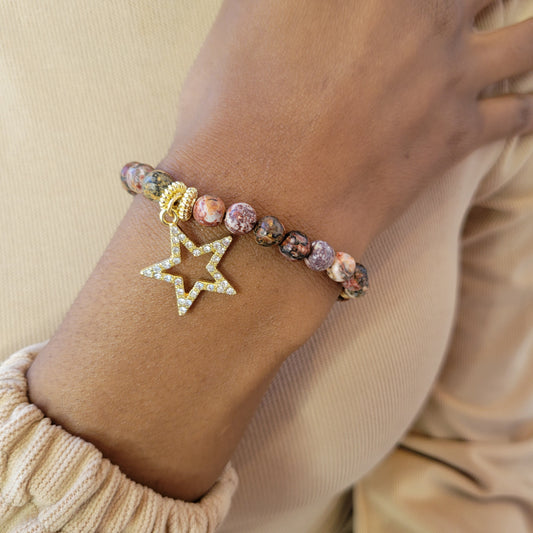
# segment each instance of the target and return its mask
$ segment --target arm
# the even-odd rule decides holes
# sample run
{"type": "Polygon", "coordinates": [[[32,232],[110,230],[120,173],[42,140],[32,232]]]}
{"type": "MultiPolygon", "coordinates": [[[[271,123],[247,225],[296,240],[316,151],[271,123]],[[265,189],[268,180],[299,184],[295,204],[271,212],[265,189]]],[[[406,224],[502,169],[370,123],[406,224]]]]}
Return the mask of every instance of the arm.
{"type": "MultiPolygon", "coordinates": [[[[183,175],[201,191],[216,193],[229,202],[240,200],[250,202],[265,214],[275,214],[288,224],[357,257],[371,239],[403,210],[430,177],[440,174],[478,144],[533,127],[523,111],[531,108],[531,100],[510,98],[504,102],[479,105],[475,97],[483,85],[506,74],[484,72],[484,79],[465,76],[451,88],[456,72],[445,59],[456,53],[462,66],[476,54],[480,43],[466,32],[435,33],[436,17],[418,4],[406,1],[385,21],[379,5],[361,13],[317,2],[305,11],[281,3],[261,2],[243,11],[238,2],[226,2],[184,89],[175,141],[161,167],[183,175]],[[400,50],[391,28],[397,26],[397,17],[420,21],[400,50]],[[389,63],[371,76],[363,76],[377,60],[389,63]],[[468,54],[456,44],[468,42],[468,54]],[[383,87],[396,96],[387,99],[383,87]],[[387,48],[367,44],[375,40],[387,48]]],[[[335,300],[335,284],[300,265],[287,264],[274,250],[258,250],[248,237],[240,239],[220,265],[241,291],[238,298],[202,302],[180,322],[166,286],[146,282],[137,272],[167,251],[167,236],[152,205],[138,198],[58,331],[28,372],[31,399],[62,426],[92,442],[132,478],[171,496],[194,500],[210,487],[231,455],[270,380],[282,361],[316,329],[335,300]]],[[[453,27],[466,29],[480,2],[469,3],[470,12],[453,18],[453,27]]],[[[505,66],[515,72],[525,69],[530,57],[526,53],[505,66]]],[[[524,27],[499,37],[515,43],[524,40],[524,27]]],[[[192,237],[203,243],[211,237],[204,230],[200,236],[191,225],[192,237]]]]}

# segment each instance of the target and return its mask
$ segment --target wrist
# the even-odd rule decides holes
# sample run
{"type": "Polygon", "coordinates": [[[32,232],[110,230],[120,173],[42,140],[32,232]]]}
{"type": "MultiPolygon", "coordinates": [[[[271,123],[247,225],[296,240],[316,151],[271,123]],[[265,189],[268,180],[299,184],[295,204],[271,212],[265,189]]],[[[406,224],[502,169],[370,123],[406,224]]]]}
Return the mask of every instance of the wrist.
{"type": "MultiPolygon", "coordinates": [[[[139,270],[154,258],[164,257],[168,247],[168,230],[159,222],[157,205],[138,195],[96,269],[82,290],[59,329],[37,358],[28,373],[31,400],[56,422],[72,433],[92,442],[131,478],[170,496],[193,500],[207,490],[228,460],[271,379],[285,358],[303,343],[321,323],[338,293],[334,283],[287,261],[273,250],[261,250],[250,238],[236,238],[220,267],[238,289],[237,297],[209,294],[183,319],[178,317],[174,296],[165,283],[151,283],[139,275],[139,270]]],[[[224,228],[206,228],[187,223],[187,234],[199,244],[209,240],[215,231],[225,233],[224,228]]],[[[183,270],[192,266],[184,261],[183,270]]]]}
{"type": "Polygon", "coordinates": [[[375,234],[370,213],[364,211],[364,205],[358,205],[353,199],[353,192],[349,194],[341,187],[336,184],[334,176],[328,176],[324,170],[314,165],[288,158],[286,167],[280,160],[280,155],[269,153],[266,147],[262,155],[210,139],[203,142],[196,142],[172,147],[157,167],[197,188],[200,194],[214,194],[223,198],[227,206],[237,202],[247,202],[255,208],[258,216],[273,215],[282,221],[287,231],[296,229],[303,232],[312,240],[325,240],[337,250],[344,250],[359,259],[375,234]],[[320,189],[310,184],[321,183],[320,189]],[[324,172],[323,176],[318,176],[319,172],[324,172]]]}

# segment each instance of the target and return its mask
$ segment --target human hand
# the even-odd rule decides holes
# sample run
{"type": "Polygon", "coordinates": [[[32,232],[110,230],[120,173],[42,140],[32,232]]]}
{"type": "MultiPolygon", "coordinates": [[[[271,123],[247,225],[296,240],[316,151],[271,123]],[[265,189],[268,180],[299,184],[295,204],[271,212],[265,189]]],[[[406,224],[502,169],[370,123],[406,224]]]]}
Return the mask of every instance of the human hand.
{"type": "Polygon", "coordinates": [[[479,99],[481,91],[494,82],[533,68],[533,19],[495,32],[479,33],[472,28],[476,14],[492,2],[488,0],[415,0],[333,1],[285,2],[273,1],[250,2],[226,1],[187,79],[181,96],[179,120],[173,145],[161,166],[211,186],[212,192],[250,202],[294,222],[293,226],[330,241],[336,249],[363,249],[371,239],[395,220],[422,188],[476,148],[490,141],[533,130],[533,95],[479,99]]]}

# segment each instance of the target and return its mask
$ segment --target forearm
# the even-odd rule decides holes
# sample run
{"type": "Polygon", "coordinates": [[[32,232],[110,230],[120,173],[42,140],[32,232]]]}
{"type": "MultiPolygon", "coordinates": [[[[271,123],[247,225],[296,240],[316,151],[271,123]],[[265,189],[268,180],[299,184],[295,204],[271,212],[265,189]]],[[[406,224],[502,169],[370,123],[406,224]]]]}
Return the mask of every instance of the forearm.
{"type": "MultiPolygon", "coordinates": [[[[165,258],[169,250],[168,229],[159,222],[157,206],[137,196],[106,251],[58,330],[32,366],[28,375],[31,400],[57,423],[95,444],[130,477],[167,495],[193,501],[207,491],[229,459],[271,379],[285,358],[306,339],[323,319],[337,295],[337,286],[323,274],[309,271],[303,264],[293,264],[285,260],[278,251],[257,246],[250,235],[235,239],[219,265],[220,269],[237,290],[237,296],[203,293],[185,316],[179,318],[173,290],[165,283],[156,283],[139,275],[141,268],[165,258]]],[[[191,222],[186,225],[188,235],[198,243],[212,241],[214,235],[228,234],[223,228],[202,228],[191,222]]],[[[183,271],[195,276],[194,263],[184,253],[183,271]]],[[[239,194],[257,195],[252,186],[240,183],[239,194]]]]}

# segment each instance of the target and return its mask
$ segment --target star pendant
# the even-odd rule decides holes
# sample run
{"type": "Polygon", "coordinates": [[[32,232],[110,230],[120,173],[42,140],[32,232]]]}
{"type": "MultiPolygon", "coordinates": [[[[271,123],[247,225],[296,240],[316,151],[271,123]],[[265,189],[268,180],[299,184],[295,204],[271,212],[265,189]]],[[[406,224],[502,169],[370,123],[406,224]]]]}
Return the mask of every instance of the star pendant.
{"type": "Polygon", "coordinates": [[[232,240],[231,235],[215,241],[198,246],[185,235],[177,225],[170,224],[171,257],[141,270],[140,274],[147,277],[165,281],[174,285],[176,293],[178,310],[180,317],[186,313],[201,291],[205,291],[235,295],[236,291],[218,270],[217,266],[232,240]],[[181,262],[180,244],[184,245],[187,250],[197,257],[207,253],[214,253],[206,267],[207,272],[212,276],[213,280],[197,280],[188,294],[185,292],[183,278],[178,275],[173,275],[164,272],[181,262]]]}

